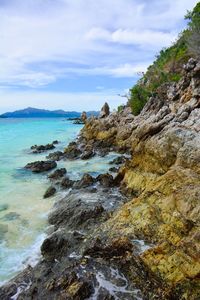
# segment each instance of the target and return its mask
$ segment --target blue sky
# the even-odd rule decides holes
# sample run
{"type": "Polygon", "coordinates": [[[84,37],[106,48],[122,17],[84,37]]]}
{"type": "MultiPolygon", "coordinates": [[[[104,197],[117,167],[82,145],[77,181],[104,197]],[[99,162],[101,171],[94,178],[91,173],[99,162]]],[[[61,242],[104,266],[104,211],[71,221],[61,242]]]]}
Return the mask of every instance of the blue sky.
{"type": "Polygon", "coordinates": [[[185,27],[184,16],[188,10],[192,9],[198,1],[188,0],[98,0],[0,0],[0,36],[1,40],[0,53],[0,112],[9,111],[30,106],[42,108],[56,109],[61,108],[67,110],[90,110],[99,109],[105,100],[109,102],[112,108],[116,107],[125,100],[117,95],[127,92],[139,77],[139,73],[145,71],[148,65],[152,63],[159,50],[171,44],[176,39],[178,34],[185,27]]]}

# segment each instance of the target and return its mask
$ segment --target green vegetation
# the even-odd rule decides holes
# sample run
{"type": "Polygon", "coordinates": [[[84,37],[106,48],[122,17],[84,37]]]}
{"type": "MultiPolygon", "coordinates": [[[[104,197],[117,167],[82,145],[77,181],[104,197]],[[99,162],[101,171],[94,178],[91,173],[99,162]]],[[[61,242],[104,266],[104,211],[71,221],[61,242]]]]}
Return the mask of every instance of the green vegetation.
{"type": "Polygon", "coordinates": [[[134,87],[130,89],[130,95],[129,104],[132,109],[133,115],[138,115],[148,100],[149,96],[157,94],[159,97],[159,87],[163,84],[173,82],[177,82],[181,79],[182,75],[182,66],[191,56],[200,58],[200,1],[195,7],[192,12],[188,12],[185,18],[188,22],[188,28],[182,32],[177,40],[171,47],[162,49],[156,57],[156,59],[152,65],[148,69],[146,73],[138,82],[134,87]]]}
{"type": "Polygon", "coordinates": [[[124,106],[125,105],[119,105],[117,109],[118,112],[121,112],[123,110],[124,106]]]}

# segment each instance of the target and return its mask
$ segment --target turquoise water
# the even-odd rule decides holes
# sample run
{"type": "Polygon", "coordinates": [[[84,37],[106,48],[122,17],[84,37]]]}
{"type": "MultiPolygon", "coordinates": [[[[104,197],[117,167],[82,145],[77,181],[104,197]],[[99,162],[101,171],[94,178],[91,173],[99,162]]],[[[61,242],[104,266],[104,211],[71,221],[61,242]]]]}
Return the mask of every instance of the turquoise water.
{"type": "MultiPolygon", "coordinates": [[[[44,159],[47,154],[30,154],[30,147],[35,144],[46,144],[56,139],[60,141],[55,150],[60,150],[76,137],[81,127],[80,125],[74,125],[68,121],[63,120],[59,118],[53,119],[0,119],[0,285],[8,280],[29,264],[34,265],[40,254],[39,250],[43,239],[45,238],[45,230],[47,226],[47,215],[53,204],[53,202],[64,196],[67,192],[59,191],[55,197],[47,199],[43,199],[43,195],[49,184],[45,175],[41,174],[33,174],[29,171],[22,168],[29,162],[44,159]]],[[[58,167],[65,167],[72,178],[78,178],[85,172],[89,172],[94,175],[108,170],[109,166],[108,162],[115,157],[115,154],[110,154],[105,158],[95,157],[88,161],[83,161],[79,160],[73,161],[62,161],[58,163],[58,167]]]]}

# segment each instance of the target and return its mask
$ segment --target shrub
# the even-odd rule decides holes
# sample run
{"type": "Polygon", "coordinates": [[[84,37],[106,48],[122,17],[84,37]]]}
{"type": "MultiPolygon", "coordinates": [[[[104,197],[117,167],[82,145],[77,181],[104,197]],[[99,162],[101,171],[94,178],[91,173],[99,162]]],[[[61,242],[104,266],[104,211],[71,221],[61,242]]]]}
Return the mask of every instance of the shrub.
{"type": "Polygon", "coordinates": [[[131,89],[130,90],[130,95],[129,104],[132,110],[132,112],[134,115],[138,115],[141,111],[146,103],[150,94],[147,89],[146,89],[141,85],[137,84],[131,89]]]}

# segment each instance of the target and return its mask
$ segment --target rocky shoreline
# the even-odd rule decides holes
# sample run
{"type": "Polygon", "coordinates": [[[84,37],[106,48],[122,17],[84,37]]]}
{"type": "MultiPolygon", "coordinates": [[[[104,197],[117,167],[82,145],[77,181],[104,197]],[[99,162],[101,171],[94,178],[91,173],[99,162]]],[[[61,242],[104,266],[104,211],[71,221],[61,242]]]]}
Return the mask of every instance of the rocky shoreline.
{"type": "Polygon", "coordinates": [[[42,258],[34,268],[29,267],[0,289],[0,299],[95,299],[99,300],[126,299],[163,299],[198,300],[200,287],[200,119],[200,62],[192,59],[182,69],[182,77],[179,82],[160,87],[163,93],[152,96],[138,116],[132,115],[130,107],[126,106],[119,112],[110,113],[108,106],[104,106],[99,117],[93,117],[85,120],[85,124],[76,141],[70,143],[64,151],[51,153],[45,162],[35,162],[25,167],[35,172],[41,172],[56,168],[56,161],[63,159],[89,159],[96,155],[106,156],[112,150],[126,155],[113,162],[111,172],[94,177],[86,173],[80,180],[74,181],[68,177],[67,170],[57,169],[50,174],[49,178],[53,194],[59,189],[68,189],[68,195],[56,203],[48,218],[50,226],[48,237],[44,241],[41,247],[42,258]]]}

